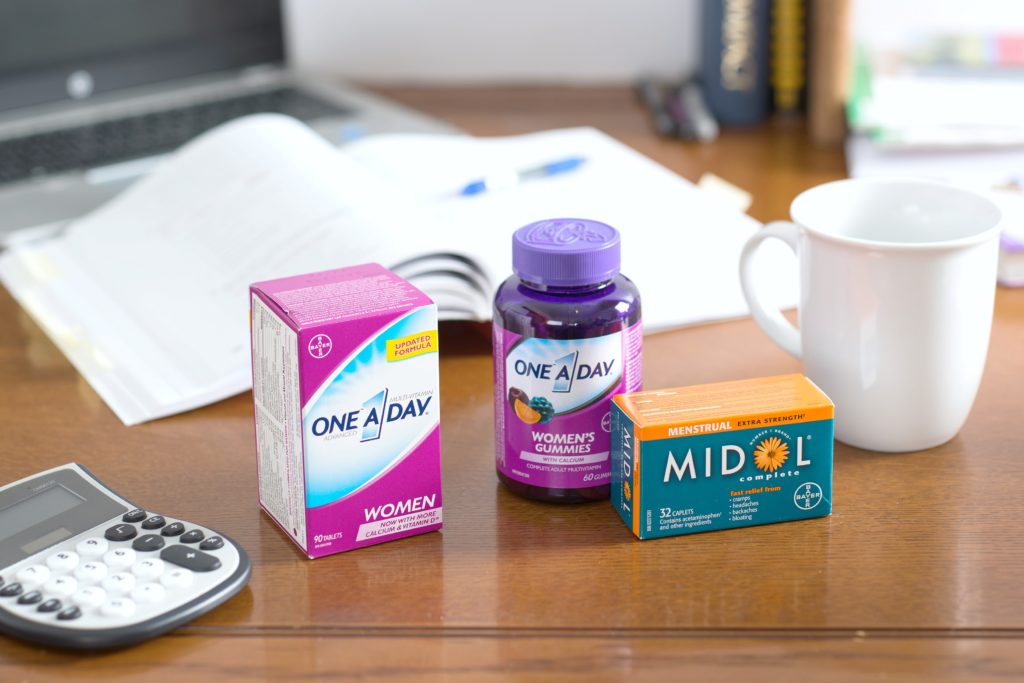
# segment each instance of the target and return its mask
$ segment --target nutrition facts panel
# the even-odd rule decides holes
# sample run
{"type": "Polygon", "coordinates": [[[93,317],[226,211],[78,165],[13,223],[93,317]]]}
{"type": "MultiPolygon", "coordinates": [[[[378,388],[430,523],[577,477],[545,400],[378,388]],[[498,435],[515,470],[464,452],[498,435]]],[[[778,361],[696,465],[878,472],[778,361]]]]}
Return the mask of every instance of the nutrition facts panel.
{"type": "Polygon", "coordinates": [[[252,299],[252,332],[253,358],[262,360],[253,370],[253,392],[255,408],[260,417],[256,420],[261,504],[278,520],[287,520],[287,531],[305,549],[306,545],[305,512],[305,481],[302,465],[300,408],[298,399],[299,389],[297,334],[254,293],[252,299]]]}

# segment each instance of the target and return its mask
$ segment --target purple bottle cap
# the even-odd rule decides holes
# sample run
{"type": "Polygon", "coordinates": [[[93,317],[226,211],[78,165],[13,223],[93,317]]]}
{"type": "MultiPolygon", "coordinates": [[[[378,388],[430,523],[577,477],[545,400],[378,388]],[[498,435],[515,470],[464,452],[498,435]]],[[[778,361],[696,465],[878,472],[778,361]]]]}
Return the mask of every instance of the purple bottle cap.
{"type": "Polygon", "coordinates": [[[620,269],[620,237],[617,229],[598,221],[570,218],[560,218],[540,221],[521,227],[513,234],[513,270],[522,280],[551,286],[583,286],[608,280],[618,274],[620,269]]]}

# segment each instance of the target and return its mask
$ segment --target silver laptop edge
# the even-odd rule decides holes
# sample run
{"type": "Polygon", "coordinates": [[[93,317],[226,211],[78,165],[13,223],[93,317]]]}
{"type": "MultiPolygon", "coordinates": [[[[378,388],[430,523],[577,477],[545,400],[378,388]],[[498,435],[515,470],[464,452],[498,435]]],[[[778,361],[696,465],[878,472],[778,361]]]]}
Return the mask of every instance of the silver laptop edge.
{"type": "MultiPolygon", "coordinates": [[[[348,110],[351,114],[333,115],[306,121],[312,128],[337,145],[360,135],[384,132],[412,132],[457,133],[457,129],[443,122],[364,91],[317,76],[296,73],[276,64],[195,77],[106,93],[87,100],[62,102],[0,113],[0,141],[153,112],[189,106],[207,101],[234,97],[289,86],[348,110]]],[[[111,198],[152,167],[160,156],[107,164],[102,167],[37,176],[0,185],[0,246],[52,233],[67,221],[85,213],[111,198]],[[13,235],[22,228],[36,228],[13,235]]]]}

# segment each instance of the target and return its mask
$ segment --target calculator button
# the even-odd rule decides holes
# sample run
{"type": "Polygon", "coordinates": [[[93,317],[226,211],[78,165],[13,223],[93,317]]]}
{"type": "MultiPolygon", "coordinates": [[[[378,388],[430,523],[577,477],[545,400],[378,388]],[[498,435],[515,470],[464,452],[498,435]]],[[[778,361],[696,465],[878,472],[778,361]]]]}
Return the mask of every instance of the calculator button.
{"type": "Polygon", "coordinates": [[[130,573],[121,572],[112,574],[102,581],[101,587],[111,594],[118,595],[122,595],[130,592],[136,585],[136,577],[130,573]]]}
{"type": "Polygon", "coordinates": [[[78,584],[77,580],[69,576],[57,576],[52,578],[44,584],[43,589],[47,594],[54,595],[58,597],[69,597],[75,593],[78,588],[78,584]]]}
{"type": "Polygon", "coordinates": [[[84,608],[92,608],[100,606],[106,601],[107,595],[103,589],[95,586],[90,586],[79,589],[71,598],[74,603],[84,608]]]}
{"type": "Polygon", "coordinates": [[[141,580],[154,580],[160,577],[164,570],[165,564],[162,560],[154,558],[149,558],[137,562],[132,568],[132,573],[141,580]]]}
{"type": "Polygon", "coordinates": [[[24,594],[18,598],[18,604],[35,604],[42,601],[42,594],[38,591],[34,590],[24,594]]]}
{"type": "Polygon", "coordinates": [[[40,604],[37,608],[37,611],[45,613],[54,612],[61,609],[62,605],[61,601],[57,599],[48,599],[40,604]]]}
{"type": "Polygon", "coordinates": [[[155,603],[163,600],[165,596],[165,591],[164,587],[157,583],[147,583],[138,586],[132,591],[131,596],[132,600],[141,604],[155,603]]]}
{"type": "Polygon", "coordinates": [[[109,550],[109,544],[105,539],[97,537],[90,537],[78,543],[76,549],[80,556],[88,558],[100,557],[109,550]]]}
{"type": "Polygon", "coordinates": [[[120,569],[131,566],[135,562],[136,556],[135,551],[130,548],[116,548],[106,553],[103,558],[103,561],[112,568],[116,569],[120,569]]]}
{"type": "Polygon", "coordinates": [[[53,572],[60,573],[65,573],[74,569],[79,564],[79,557],[77,553],[70,551],[60,551],[50,555],[46,560],[46,564],[53,572]]]}
{"type": "Polygon", "coordinates": [[[186,588],[192,585],[194,576],[192,571],[178,568],[165,572],[160,579],[160,583],[168,589],[186,588]]]}
{"type": "Polygon", "coordinates": [[[143,529],[150,530],[161,528],[166,525],[166,521],[164,517],[159,515],[154,515],[143,521],[141,525],[143,529]]]}
{"type": "Polygon", "coordinates": [[[196,543],[204,539],[203,531],[197,529],[193,529],[182,535],[179,540],[183,543],[196,543]]]}
{"type": "Polygon", "coordinates": [[[22,587],[20,583],[15,582],[8,584],[2,588],[0,588],[0,597],[12,597],[20,595],[23,591],[22,587]]]}
{"type": "Polygon", "coordinates": [[[104,616],[113,617],[129,617],[133,615],[135,611],[135,604],[130,598],[113,598],[101,607],[101,612],[104,616]]]}
{"type": "Polygon", "coordinates": [[[158,550],[164,546],[164,541],[161,536],[154,534],[146,534],[136,539],[132,544],[132,548],[137,551],[145,552],[158,550]]]}
{"type": "Polygon", "coordinates": [[[92,584],[102,581],[107,575],[108,571],[106,565],[100,562],[85,562],[76,569],[74,575],[81,583],[92,584]]]}
{"type": "Polygon", "coordinates": [[[162,559],[184,568],[197,572],[204,572],[216,570],[221,566],[220,560],[213,556],[193,548],[181,545],[173,545],[163,550],[161,554],[162,559]]]}
{"type": "Polygon", "coordinates": [[[125,541],[134,538],[138,533],[136,528],[129,524],[120,524],[108,528],[105,533],[105,538],[110,541],[125,541]]]}
{"type": "Polygon", "coordinates": [[[222,538],[218,536],[212,536],[202,542],[199,547],[202,550],[216,550],[221,548],[224,546],[224,542],[222,538]]]}
{"type": "Polygon", "coordinates": [[[175,536],[179,535],[183,533],[185,529],[184,525],[180,522],[175,522],[168,525],[162,529],[161,533],[165,536],[175,536]]]}
{"type": "Polygon", "coordinates": [[[20,570],[16,576],[17,580],[28,587],[34,587],[43,584],[50,578],[51,572],[48,567],[41,565],[30,565],[20,570]]]}
{"type": "Polygon", "coordinates": [[[148,514],[145,510],[136,508],[128,512],[123,515],[122,520],[127,523],[136,523],[141,521],[146,518],[148,514]]]}
{"type": "Polygon", "coordinates": [[[83,614],[78,606],[69,606],[57,614],[57,619],[66,621],[67,620],[73,620],[78,618],[83,614]]]}

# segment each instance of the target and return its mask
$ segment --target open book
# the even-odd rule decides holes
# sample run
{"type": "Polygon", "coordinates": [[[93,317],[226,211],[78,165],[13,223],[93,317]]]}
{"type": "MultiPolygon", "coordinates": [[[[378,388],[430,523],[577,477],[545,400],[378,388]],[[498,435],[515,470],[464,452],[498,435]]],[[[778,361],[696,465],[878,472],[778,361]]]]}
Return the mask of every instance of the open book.
{"type": "MultiPolygon", "coordinates": [[[[593,129],[570,129],[502,139],[417,134],[374,136],[335,149],[298,121],[276,115],[259,115],[231,122],[198,138],[110,203],[70,225],[61,236],[15,249],[0,256],[0,278],[123,421],[132,424],[198,407],[246,390],[251,385],[246,290],[250,282],[372,261],[383,263],[421,288],[437,302],[441,319],[489,320],[494,289],[511,271],[511,233],[523,224],[545,218],[574,215],[602,220],[620,228],[623,240],[623,272],[637,282],[643,298],[645,328],[649,331],[746,314],[736,275],[739,249],[758,224],[636,152],[593,129]],[[473,196],[459,196],[458,189],[488,173],[524,169],[573,155],[587,159],[579,170],[473,196]]],[[[777,299],[793,304],[792,286],[777,299]]]]}

